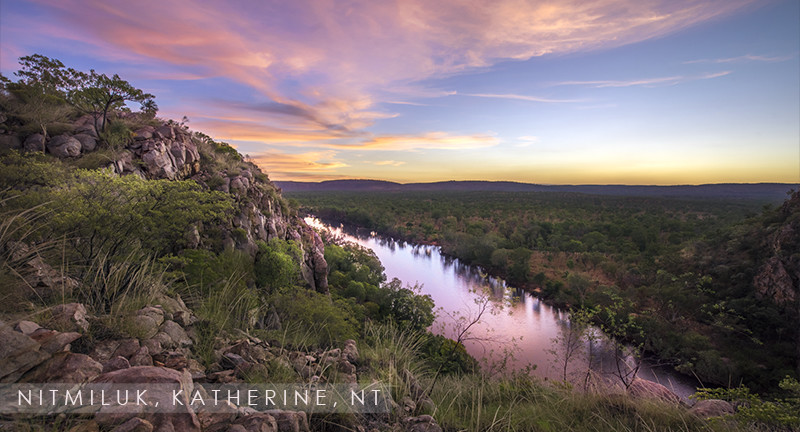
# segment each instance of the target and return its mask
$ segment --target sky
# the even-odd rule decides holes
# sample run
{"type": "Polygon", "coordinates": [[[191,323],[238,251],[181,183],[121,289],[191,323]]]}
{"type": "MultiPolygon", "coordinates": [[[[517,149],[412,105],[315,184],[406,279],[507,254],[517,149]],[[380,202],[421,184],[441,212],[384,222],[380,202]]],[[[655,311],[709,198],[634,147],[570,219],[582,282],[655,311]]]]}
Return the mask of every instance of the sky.
{"type": "Polygon", "coordinates": [[[454,180],[500,180],[550,184],[686,184],[775,182],[800,183],[800,0],[434,0],[236,0],[230,1],[202,0],[0,0],[0,73],[12,78],[19,57],[36,53],[59,59],[70,67],[118,75],[155,96],[161,118],[189,119],[188,127],[229,143],[256,163],[274,180],[384,179],[403,183],[454,180]]]}

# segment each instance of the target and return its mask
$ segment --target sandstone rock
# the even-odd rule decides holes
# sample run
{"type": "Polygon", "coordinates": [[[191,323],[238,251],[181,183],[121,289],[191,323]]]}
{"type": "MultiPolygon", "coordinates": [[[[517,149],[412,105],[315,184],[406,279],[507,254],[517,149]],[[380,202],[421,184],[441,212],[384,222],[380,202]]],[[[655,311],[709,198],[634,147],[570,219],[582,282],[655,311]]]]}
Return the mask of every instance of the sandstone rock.
{"type": "Polygon", "coordinates": [[[81,423],[70,428],[67,432],[99,432],[99,426],[94,420],[90,420],[85,422],[81,423]]]}
{"type": "Polygon", "coordinates": [[[112,357],[117,356],[121,356],[129,360],[134,354],[138,352],[140,348],[140,344],[138,340],[134,338],[127,338],[119,341],[119,345],[112,355],[112,357]]]}
{"type": "Polygon", "coordinates": [[[697,402],[690,408],[688,412],[697,416],[705,419],[713,417],[718,417],[726,415],[734,414],[735,411],[733,405],[727,401],[715,399],[710,399],[708,400],[702,400],[697,402]]]}
{"type": "Polygon", "coordinates": [[[338,367],[339,372],[341,372],[345,374],[352,374],[356,373],[356,367],[352,364],[345,360],[343,360],[339,362],[338,367]]]}
{"type": "Polygon", "coordinates": [[[147,348],[150,355],[154,355],[159,354],[163,351],[163,349],[159,341],[155,339],[148,339],[140,341],[141,346],[147,348]]]}
{"type": "Polygon", "coordinates": [[[234,382],[236,378],[235,377],[235,371],[231,369],[227,370],[216,372],[207,375],[208,379],[212,382],[223,383],[227,383],[234,382]]]}
{"type": "Polygon", "coordinates": [[[417,417],[408,418],[405,420],[409,427],[408,430],[410,432],[442,432],[441,428],[430,415],[422,415],[417,417]]]}
{"type": "Polygon", "coordinates": [[[174,296],[168,296],[161,294],[155,298],[155,303],[161,306],[165,311],[169,313],[174,314],[179,311],[182,311],[191,314],[191,310],[186,306],[179,294],[175,294],[174,296]]]}
{"type": "Polygon", "coordinates": [[[107,362],[104,363],[102,372],[105,373],[112,372],[118,370],[130,368],[131,366],[130,362],[124,357],[120,356],[116,356],[107,362]]]}
{"type": "Polygon", "coordinates": [[[237,407],[228,401],[223,399],[215,406],[207,407],[201,406],[197,413],[197,416],[201,426],[204,431],[213,430],[225,430],[229,424],[233,422],[238,416],[238,412],[237,407]]]}
{"type": "Polygon", "coordinates": [[[131,366],[153,366],[153,360],[150,354],[147,346],[142,346],[129,359],[131,366]]]}
{"type": "Polygon", "coordinates": [[[134,417],[122,424],[113,429],[112,432],[151,432],[154,430],[154,426],[149,421],[136,417],[134,417]]]}
{"type": "Polygon", "coordinates": [[[160,327],[160,331],[165,333],[169,336],[173,343],[179,347],[184,347],[191,346],[193,343],[183,328],[175,322],[170,320],[166,320],[160,327]]]}
{"type": "Polygon", "coordinates": [[[28,336],[41,327],[37,324],[33,322],[23,320],[18,323],[15,327],[16,330],[28,336]]]}
{"type": "Polygon", "coordinates": [[[41,350],[53,354],[57,352],[65,350],[71,343],[81,337],[81,334],[76,332],[59,332],[52,330],[38,329],[33,333],[31,334],[31,338],[38,342],[41,346],[41,350]]]}
{"type": "Polygon", "coordinates": [[[165,311],[163,307],[159,306],[147,306],[137,311],[136,314],[139,315],[147,316],[153,319],[159,327],[165,320],[165,311]]]}
{"type": "Polygon", "coordinates": [[[87,311],[84,305],[77,303],[68,303],[55,306],[49,309],[52,317],[48,324],[56,328],[81,332],[86,332],[89,328],[89,323],[87,319],[87,311]]]}
{"type": "Polygon", "coordinates": [[[263,413],[254,413],[235,420],[235,424],[243,426],[247,432],[277,432],[278,430],[277,424],[275,420],[271,415],[263,413]]]}
{"type": "Polygon", "coordinates": [[[45,137],[41,134],[36,133],[27,137],[23,144],[23,150],[30,152],[37,152],[35,151],[44,152],[45,150],[45,137]]]}
{"type": "Polygon", "coordinates": [[[7,135],[3,134],[5,135],[0,135],[0,148],[11,149],[16,150],[22,148],[22,142],[18,136],[12,135],[7,135]]]}
{"type": "Polygon", "coordinates": [[[155,129],[156,134],[155,136],[159,138],[165,138],[170,139],[175,138],[175,129],[172,127],[167,125],[163,125],[155,129]]]}
{"type": "Polygon", "coordinates": [[[276,410],[269,410],[264,413],[273,417],[277,424],[277,430],[281,432],[309,432],[309,428],[307,416],[305,412],[276,410]]]}
{"type": "Polygon", "coordinates": [[[58,352],[49,359],[28,373],[22,378],[21,382],[28,382],[81,383],[89,381],[101,374],[104,366],[87,355],[68,352],[58,352]]]}
{"type": "MultiPolygon", "coordinates": [[[[180,399],[183,405],[174,407],[179,411],[175,413],[158,413],[138,412],[134,407],[103,407],[95,416],[96,421],[103,427],[109,427],[120,425],[134,417],[139,417],[149,422],[154,426],[154,430],[200,432],[200,425],[196,415],[190,407],[188,397],[192,392],[194,387],[188,374],[184,374],[174,370],[160,367],[146,366],[139,366],[103,374],[94,379],[96,383],[136,384],[140,385],[151,384],[172,384],[184,391],[180,399]]],[[[158,392],[153,395],[162,399],[153,400],[161,406],[173,406],[172,395],[167,392],[158,392]]],[[[140,411],[145,411],[143,406],[140,411]]]]}
{"type": "Polygon", "coordinates": [[[59,135],[52,138],[47,144],[47,149],[50,153],[59,158],[76,157],[80,155],[82,146],[81,142],[74,138],[66,135],[59,135]]]}
{"type": "Polygon", "coordinates": [[[89,355],[95,360],[101,363],[106,363],[112,358],[114,353],[119,346],[120,342],[119,340],[104,340],[96,343],[89,355]]]}
{"type": "Polygon", "coordinates": [[[134,140],[138,141],[150,139],[153,137],[153,133],[155,132],[155,128],[151,126],[145,126],[136,130],[134,133],[134,140]]]}
{"type": "Polygon", "coordinates": [[[628,392],[631,396],[642,399],[648,399],[659,400],[670,403],[680,404],[681,402],[680,397],[670,390],[661,384],[639,378],[636,378],[628,388],[628,392]]]}
{"type": "Polygon", "coordinates": [[[138,315],[138,314],[128,319],[128,324],[130,328],[129,333],[135,334],[141,339],[149,339],[155,337],[159,330],[159,323],[153,317],[146,315],[138,315]]]}
{"type": "Polygon", "coordinates": [[[267,360],[267,353],[265,349],[259,346],[252,344],[247,340],[241,340],[223,352],[226,353],[232,353],[238,355],[246,361],[252,363],[261,363],[267,360]]]}
{"type": "Polygon", "coordinates": [[[145,166],[145,169],[151,178],[164,179],[168,179],[173,180],[177,178],[177,170],[166,147],[163,142],[144,141],[141,148],[141,159],[145,166]]]}
{"type": "Polygon", "coordinates": [[[81,152],[83,153],[90,152],[95,150],[97,146],[97,142],[95,138],[91,135],[86,133],[81,133],[73,136],[73,138],[80,142],[81,146],[81,152]]]}
{"type": "Polygon", "coordinates": [[[348,361],[354,364],[357,364],[359,360],[359,353],[354,340],[350,339],[345,341],[344,346],[342,353],[343,358],[348,361]]]}
{"type": "Polygon", "coordinates": [[[32,287],[35,294],[38,298],[47,299],[61,298],[71,295],[72,291],[79,286],[78,282],[71,278],[63,275],[54,269],[41,258],[37,256],[31,259],[25,264],[24,273],[25,282],[32,287]]]}
{"type": "Polygon", "coordinates": [[[19,332],[15,331],[9,326],[0,323],[0,383],[8,383],[15,382],[26,372],[49,358],[50,354],[40,349],[41,345],[29,337],[19,332]]]}

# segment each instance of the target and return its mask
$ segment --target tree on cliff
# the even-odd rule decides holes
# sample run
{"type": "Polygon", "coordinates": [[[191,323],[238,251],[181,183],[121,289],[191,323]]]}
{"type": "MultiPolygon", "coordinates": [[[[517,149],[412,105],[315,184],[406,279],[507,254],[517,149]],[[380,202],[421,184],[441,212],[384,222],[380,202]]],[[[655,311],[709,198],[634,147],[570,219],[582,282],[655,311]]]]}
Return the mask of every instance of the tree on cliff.
{"type": "Polygon", "coordinates": [[[105,129],[109,112],[123,107],[126,102],[137,102],[141,104],[142,111],[148,114],[154,114],[157,110],[153,95],[135,87],[115,74],[110,77],[92,70],[88,73],[65,67],[61,61],[37,54],[19,58],[21,69],[14,74],[21,79],[15,83],[8,83],[7,87],[14,93],[23,92],[29,96],[34,94],[43,99],[54,98],[65,101],[82,112],[94,116],[96,128],[99,120],[102,119],[98,128],[99,133],[105,129]]]}

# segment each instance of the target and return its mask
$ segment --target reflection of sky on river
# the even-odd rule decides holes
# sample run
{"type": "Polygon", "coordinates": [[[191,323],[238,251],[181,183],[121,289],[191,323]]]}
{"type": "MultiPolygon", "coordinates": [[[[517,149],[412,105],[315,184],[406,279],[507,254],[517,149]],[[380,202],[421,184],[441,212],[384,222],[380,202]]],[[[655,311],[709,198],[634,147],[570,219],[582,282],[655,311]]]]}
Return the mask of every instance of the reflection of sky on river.
{"type": "MultiPolygon", "coordinates": [[[[436,305],[438,316],[431,330],[437,333],[452,337],[453,319],[448,313],[458,312],[464,314],[477,312],[476,293],[490,287],[494,305],[504,305],[503,309],[491,314],[486,314],[472,334],[490,342],[470,342],[464,343],[469,353],[481,360],[484,368],[499,361],[508,347],[513,347],[513,357],[509,363],[512,368],[518,370],[530,365],[536,365],[534,375],[552,379],[561,379],[561,370],[550,350],[555,346],[553,340],[559,336],[559,329],[568,322],[568,314],[542,302],[537,298],[521,290],[506,287],[505,281],[488,277],[473,266],[465,265],[458,260],[442,256],[438,247],[423,245],[413,245],[379,237],[365,230],[345,230],[341,228],[332,228],[312,218],[306,218],[306,222],[314,228],[327,228],[335,235],[373,250],[383,265],[388,279],[398,278],[406,285],[420,284],[423,293],[431,295],[436,305]]],[[[640,377],[665,384],[685,398],[693,392],[693,388],[683,383],[670,384],[677,378],[645,366],[639,372],[640,377]]],[[[607,369],[613,367],[613,358],[597,356],[601,368],[607,369]]],[[[587,361],[573,361],[571,369],[575,373],[585,370],[587,361]]]]}
{"type": "MultiPolygon", "coordinates": [[[[457,311],[461,313],[477,312],[476,293],[489,287],[495,305],[505,304],[504,310],[491,314],[486,314],[473,334],[478,337],[493,339],[487,343],[467,343],[468,352],[480,359],[489,356],[496,361],[513,340],[516,346],[513,363],[518,369],[532,363],[537,366],[537,376],[553,376],[553,356],[546,351],[552,347],[552,339],[558,337],[559,319],[564,317],[560,312],[527,293],[516,290],[507,289],[504,282],[481,274],[477,269],[441,255],[439,248],[425,245],[417,246],[378,237],[364,231],[352,232],[336,228],[332,230],[337,235],[373,250],[383,264],[388,279],[398,278],[405,284],[420,284],[424,293],[431,295],[438,311],[432,331],[451,336],[453,320],[448,314],[457,311]]],[[[307,219],[312,226],[321,227],[321,223],[307,219]]]]}

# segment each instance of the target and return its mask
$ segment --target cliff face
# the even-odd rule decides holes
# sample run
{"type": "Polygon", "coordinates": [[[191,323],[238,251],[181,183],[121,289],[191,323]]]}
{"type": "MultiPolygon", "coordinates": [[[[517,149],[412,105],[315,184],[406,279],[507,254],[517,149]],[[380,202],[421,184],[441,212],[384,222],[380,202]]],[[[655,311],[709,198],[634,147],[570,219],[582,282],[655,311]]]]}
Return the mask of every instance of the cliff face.
{"type": "Polygon", "coordinates": [[[121,174],[134,174],[153,179],[192,179],[213,189],[232,194],[239,209],[231,221],[231,229],[225,231],[223,242],[226,246],[232,246],[254,255],[257,250],[256,241],[267,241],[274,238],[295,241],[301,248],[304,258],[301,270],[304,280],[314,289],[320,292],[327,292],[327,264],[324,259],[324,246],[318,234],[296,215],[292,215],[280,192],[254,164],[242,161],[234,166],[218,166],[212,163],[215,148],[206,149],[206,153],[201,154],[204,147],[215,146],[208,139],[194,136],[185,128],[173,125],[163,125],[159,127],[146,127],[135,131],[134,141],[129,145],[123,157],[114,164],[115,171],[121,174]]]}
{"type": "MultiPolygon", "coordinates": [[[[141,127],[133,132],[133,138],[108,166],[118,175],[136,175],[145,179],[194,180],[210,189],[231,194],[235,201],[237,210],[229,225],[221,227],[223,245],[236,248],[255,255],[257,248],[256,241],[267,241],[273,238],[296,241],[303,253],[302,276],[309,286],[320,292],[327,292],[327,264],[324,259],[324,245],[316,232],[290,210],[280,191],[256,165],[246,161],[232,148],[215,142],[205,135],[192,133],[185,127],[172,123],[164,123],[159,125],[141,127]]],[[[58,157],[75,157],[94,150],[97,133],[88,115],[75,123],[75,135],[64,134],[47,139],[39,134],[9,146],[34,151],[45,150],[58,157]],[[91,146],[84,145],[82,140],[91,141],[91,146]],[[69,144],[75,144],[66,151],[61,151],[69,144]]],[[[203,227],[196,227],[195,231],[186,234],[190,244],[199,245],[203,227]]]]}
{"type": "MultiPolygon", "coordinates": [[[[796,322],[800,321],[800,191],[796,191],[778,210],[771,224],[765,228],[764,247],[764,262],[760,265],[753,281],[757,294],[763,298],[767,298],[783,308],[792,319],[796,322]]],[[[797,370],[800,374],[800,333],[798,331],[796,345],[797,370]]]]}

